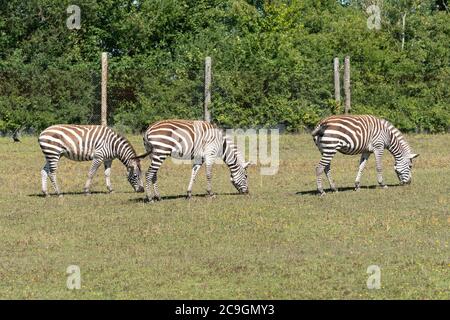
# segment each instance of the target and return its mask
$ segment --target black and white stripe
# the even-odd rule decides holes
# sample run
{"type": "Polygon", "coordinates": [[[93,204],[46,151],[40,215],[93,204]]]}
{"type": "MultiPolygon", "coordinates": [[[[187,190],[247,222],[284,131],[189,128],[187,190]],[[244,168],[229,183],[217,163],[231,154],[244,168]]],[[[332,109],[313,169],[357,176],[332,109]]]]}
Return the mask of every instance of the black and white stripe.
{"type": "Polygon", "coordinates": [[[138,157],[142,158],[150,154],[151,158],[151,164],[146,175],[146,188],[148,200],[161,200],[159,193],[157,183],[157,173],[165,159],[169,156],[179,159],[188,159],[193,160],[193,166],[190,180],[187,191],[187,198],[192,197],[192,189],[197,173],[204,162],[206,166],[207,190],[208,195],[213,195],[211,183],[212,173],[212,165],[217,157],[221,157],[228,166],[231,173],[231,181],[235,188],[241,193],[248,193],[247,173],[246,169],[249,164],[244,162],[234,143],[228,138],[223,135],[221,131],[209,123],[204,121],[174,120],[164,120],[156,123],[150,126],[144,134],[143,140],[147,153],[138,157]],[[152,197],[150,189],[151,184],[153,186],[154,196],[152,197]]]}
{"type": "Polygon", "coordinates": [[[386,187],[383,181],[382,172],[382,156],[385,149],[389,150],[394,157],[395,161],[395,171],[399,179],[401,184],[410,184],[412,176],[412,159],[419,155],[412,152],[410,147],[398,129],[397,129],[389,122],[383,119],[368,115],[355,116],[345,115],[339,116],[332,116],[322,120],[312,133],[314,140],[322,155],[322,157],[316,168],[317,183],[317,187],[320,194],[324,194],[321,178],[323,172],[325,172],[332,190],[337,191],[331,175],[331,168],[330,164],[333,157],[338,151],[348,155],[361,154],[361,158],[358,172],[355,182],[355,189],[359,190],[361,176],[367,161],[371,153],[374,153],[376,162],[377,179],[380,186],[386,187]]]}
{"type": "Polygon", "coordinates": [[[110,172],[113,159],[117,158],[127,167],[128,175],[128,180],[136,192],[143,192],[143,188],[141,177],[140,161],[136,158],[136,153],[134,149],[127,139],[107,127],[98,125],[53,125],[44,130],[40,135],[38,140],[42,151],[46,159],[45,165],[41,172],[42,178],[42,190],[45,195],[48,195],[47,186],[47,178],[48,176],[57,194],[61,195],[56,179],[56,172],[59,160],[63,156],[76,161],[88,161],[92,160],[92,165],[89,171],[87,181],[84,188],[84,193],[89,193],[92,178],[102,162],[104,162],[106,182],[108,190],[112,193],[112,188],[110,180],[110,172]]]}

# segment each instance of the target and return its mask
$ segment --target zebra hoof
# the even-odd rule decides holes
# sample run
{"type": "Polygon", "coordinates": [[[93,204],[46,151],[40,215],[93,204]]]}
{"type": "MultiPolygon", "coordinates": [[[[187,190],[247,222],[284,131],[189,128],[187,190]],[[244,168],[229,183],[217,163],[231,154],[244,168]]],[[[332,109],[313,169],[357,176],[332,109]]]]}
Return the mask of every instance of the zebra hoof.
{"type": "Polygon", "coordinates": [[[338,192],[338,189],[336,188],[331,188],[331,192],[336,193],[338,192]]]}
{"type": "Polygon", "coordinates": [[[212,193],[213,192],[208,192],[207,195],[207,197],[213,199],[211,198],[216,198],[216,194],[212,193]]]}
{"type": "Polygon", "coordinates": [[[114,193],[114,190],[112,189],[108,189],[108,191],[110,194],[114,193]]]}
{"type": "Polygon", "coordinates": [[[326,193],[322,190],[323,191],[318,191],[319,198],[320,197],[322,197],[326,195],[326,193]]]}
{"type": "Polygon", "coordinates": [[[85,190],[84,194],[85,196],[89,196],[92,194],[90,192],[86,192],[85,190]]]}
{"type": "Polygon", "coordinates": [[[389,188],[388,187],[387,185],[380,185],[380,188],[385,189],[389,188]]]}
{"type": "Polygon", "coordinates": [[[58,194],[58,198],[63,198],[63,194],[58,194]]]}
{"type": "Polygon", "coordinates": [[[362,189],[358,186],[356,186],[354,190],[357,192],[358,192],[362,189]]]}
{"type": "Polygon", "coordinates": [[[192,198],[192,193],[188,192],[186,196],[186,200],[191,200],[192,198]]]}
{"type": "Polygon", "coordinates": [[[145,198],[144,199],[144,203],[154,203],[154,202],[153,198],[149,198],[147,197],[145,198]]]}
{"type": "Polygon", "coordinates": [[[159,196],[154,196],[153,199],[155,201],[161,201],[161,197],[159,196]]]}

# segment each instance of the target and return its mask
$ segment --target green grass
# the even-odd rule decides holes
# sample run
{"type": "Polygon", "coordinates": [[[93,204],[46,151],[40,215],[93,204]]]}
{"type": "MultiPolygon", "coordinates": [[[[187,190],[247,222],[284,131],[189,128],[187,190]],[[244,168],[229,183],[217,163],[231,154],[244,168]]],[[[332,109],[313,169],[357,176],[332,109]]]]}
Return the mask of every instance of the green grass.
{"type": "MultiPolygon", "coordinates": [[[[81,194],[90,164],[62,159],[57,177],[63,192],[74,192],[60,198],[40,198],[40,171],[44,161],[35,137],[25,137],[19,145],[6,138],[0,138],[0,298],[138,299],[317,299],[450,299],[449,201],[450,181],[449,135],[413,135],[406,138],[420,155],[415,164],[412,185],[402,187],[393,186],[386,190],[364,188],[359,192],[344,189],[352,186],[360,157],[337,155],[332,163],[335,181],[341,191],[321,198],[309,192],[315,190],[315,166],[320,156],[309,135],[281,136],[280,143],[280,169],[276,176],[260,176],[258,166],[250,168],[250,196],[235,196],[226,165],[215,166],[213,170],[213,190],[219,195],[213,199],[198,196],[190,201],[176,197],[185,193],[190,174],[190,165],[173,165],[169,158],[160,170],[159,183],[162,196],[174,196],[158,203],[145,204],[140,200],[144,195],[134,193],[125,178],[125,168],[116,160],[113,164],[112,182],[116,192],[110,195],[101,193],[85,196],[81,194]],[[66,268],[72,264],[80,266],[82,281],[81,290],[67,290],[66,285],[66,268]],[[366,286],[368,266],[373,264],[381,267],[381,290],[369,290],[366,286]]],[[[392,158],[387,152],[384,157],[384,177],[387,184],[396,184],[392,158]]],[[[362,180],[362,186],[376,185],[373,156],[369,162],[362,180]]],[[[203,167],[194,186],[194,194],[203,194],[206,185],[203,167]]],[[[103,173],[99,171],[94,180],[92,191],[106,192],[103,173]]],[[[140,152],[144,151],[140,137],[135,136],[130,139],[140,152]]]]}

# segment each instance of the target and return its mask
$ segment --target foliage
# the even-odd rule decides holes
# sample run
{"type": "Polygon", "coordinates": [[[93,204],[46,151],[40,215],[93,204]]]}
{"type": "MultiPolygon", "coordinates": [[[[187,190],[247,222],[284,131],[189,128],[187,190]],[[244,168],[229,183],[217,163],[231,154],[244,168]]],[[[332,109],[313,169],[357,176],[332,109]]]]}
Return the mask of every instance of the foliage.
{"type": "Polygon", "coordinates": [[[203,65],[205,56],[213,56],[212,116],[214,122],[227,127],[265,127],[282,126],[291,131],[313,127],[322,116],[342,112],[342,107],[334,102],[333,92],[332,59],[350,55],[352,66],[352,113],[368,113],[386,117],[402,130],[437,132],[448,130],[450,121],[450,47],[450,20],[448,12],[435,5],[443,1],[334,1],[297,0],[287,1],[199,0],[105,1],[83,0],[77,2],[81,10],[81,29],[69,30],[66,26],[68,1],[33,0],[29,1],[11,0],[0,3],[0,131],[14,130],[19,127],[41,129],[53,123],[98,123],[99,106],[100,52],[106,51],[110,53],[108,92],[109,120],[111,124],[139,131],[155,120],[167,118],[201,118],[203,97],[203,65]],[[368,30],[366,7],[373,3],[381,5],[381,30],[368,30]],[[401,20],[406,13],[406,28],[403,32],[401,20]],[[401,48],[403,33],[405,38],[405,48],[401,48]]]}

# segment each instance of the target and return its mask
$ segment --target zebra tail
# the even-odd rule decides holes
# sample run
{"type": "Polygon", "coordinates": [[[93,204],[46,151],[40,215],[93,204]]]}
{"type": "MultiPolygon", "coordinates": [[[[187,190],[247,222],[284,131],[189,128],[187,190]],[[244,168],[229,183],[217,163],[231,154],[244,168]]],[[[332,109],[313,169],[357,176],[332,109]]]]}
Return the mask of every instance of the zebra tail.
{"type": "Polygon", "coordinates": [[[319,124],[311,133],[313,137],[313,139],[316,145],[320,150],[319,144],[319,140],[324,134],[325,128],[326,127],[321,124],[319,124]]]}
{"type": "Polygon", "coordinates": [[[134,159],[142,159],[149,155],[151,155],[153,151],[153,145],[149,142],[148,141],[146,135],[144,135],[144,144],[146,151],[144,154],[135,156],[134,159]]]}
{"type": "Polygon", "coordinates": [[[152,150],[149,151],[141,155],[136,155],[138,156],[133,157],[133,159],[142,159],[146,157],[152,153],[152,150]]]}
{"type": "Polygon", "coordinates": [[[324,128],[325,129],[320,123],[311,133],[312,136],[314,137],[318,136],[322,136],[324,132],[324,128]]]}

